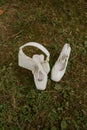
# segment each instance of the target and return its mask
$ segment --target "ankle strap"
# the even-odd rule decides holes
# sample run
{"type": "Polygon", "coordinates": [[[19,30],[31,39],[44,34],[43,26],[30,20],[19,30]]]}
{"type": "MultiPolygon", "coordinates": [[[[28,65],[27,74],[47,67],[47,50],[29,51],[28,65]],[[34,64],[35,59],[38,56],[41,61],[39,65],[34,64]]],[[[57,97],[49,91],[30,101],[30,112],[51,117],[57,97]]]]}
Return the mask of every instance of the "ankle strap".
{"type": "Polygon", "coordinates": [[[46,56],[46,61],[49,61],[50,54],[46,48],[40,44],[35,42],[29,42],[25,44],[18,49],[22,50],[24,47],[29,46],[33,46],[38,48],[45,53],[47,57],[46,56]]]}
{"type": "Polygon", "coordinates": [[[47,56],[45,61],[43,61],[47,63],[49,60],[50,54],[45,47],[44,47],[38,43],[32,42],[28,42],[30,43],[27,43],[23,45],[19,48],[18,59],[18,65],[22,67],[32,71],[32,69],[33,71],[36,65],[38,67],[37,63],[30,57],[25,54],[22,49],[27,46],[34,46],[38,48],[43,51],[46,55],[47,56]]]}

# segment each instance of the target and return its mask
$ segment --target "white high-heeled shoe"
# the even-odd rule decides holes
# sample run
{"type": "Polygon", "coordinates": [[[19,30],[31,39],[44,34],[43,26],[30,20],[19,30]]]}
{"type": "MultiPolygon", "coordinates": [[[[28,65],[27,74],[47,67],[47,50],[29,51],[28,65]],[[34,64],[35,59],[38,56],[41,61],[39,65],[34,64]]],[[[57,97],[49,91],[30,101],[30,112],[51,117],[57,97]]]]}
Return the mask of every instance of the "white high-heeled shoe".
{"type": "Polygon", "coordinates": [[[32,71],[32,73],[34,76],[34,81],[37,89],[41,90],[45,90],[47,84],[48,74],[50,70],[49,61],[50,54],[47,49],[40,44],[35,42],[30,42],[25,44],[19,48],[18,59],[18,64],[19,66],[27,69],[32,71]],[[41,54],[41,55],[36,54],[35,56],[34,54],[32,58],[31,58],[24,54],[23,50],[21,50],[25,47],[26,47],[29,46],[33,46],[38,48],[44,52],[47,57],[46,56],[46,60],[44,60],[44,55],[41,54]]]}
{"type": "Polygon", "coordinates": [[[51,73],[51,79],[56,82],[60,81],[65,73],[68,61],[70,55],[71,49],[71,48],[69,44],[65,44],[61,52],[59,57],[53,67],[51,73]]]}

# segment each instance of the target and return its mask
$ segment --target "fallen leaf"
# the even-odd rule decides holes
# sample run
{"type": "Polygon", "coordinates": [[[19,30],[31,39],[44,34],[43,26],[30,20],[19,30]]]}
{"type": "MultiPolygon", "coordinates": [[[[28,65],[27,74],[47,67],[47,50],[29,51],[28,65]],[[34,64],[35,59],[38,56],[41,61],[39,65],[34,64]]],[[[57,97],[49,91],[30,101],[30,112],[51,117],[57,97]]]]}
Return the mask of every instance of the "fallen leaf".
{"type": "Polygon", "coordinates": [[[4,12],[4,10],[0,9],[0,14],[1,16],[4,12]]]}

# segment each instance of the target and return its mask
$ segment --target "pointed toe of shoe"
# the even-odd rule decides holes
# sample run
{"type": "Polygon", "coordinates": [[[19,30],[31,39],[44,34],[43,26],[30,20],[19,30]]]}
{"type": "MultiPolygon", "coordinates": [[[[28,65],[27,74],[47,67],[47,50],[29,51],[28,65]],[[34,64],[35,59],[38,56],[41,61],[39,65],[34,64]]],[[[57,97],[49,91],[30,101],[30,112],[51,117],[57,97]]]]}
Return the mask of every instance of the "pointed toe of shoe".
{"type": "Polygon", "coordinates": [[[57,71],[52,71],[51,75],[51,79],[56,82],[59,82],[63,76],[63,72],[57,71]]]}

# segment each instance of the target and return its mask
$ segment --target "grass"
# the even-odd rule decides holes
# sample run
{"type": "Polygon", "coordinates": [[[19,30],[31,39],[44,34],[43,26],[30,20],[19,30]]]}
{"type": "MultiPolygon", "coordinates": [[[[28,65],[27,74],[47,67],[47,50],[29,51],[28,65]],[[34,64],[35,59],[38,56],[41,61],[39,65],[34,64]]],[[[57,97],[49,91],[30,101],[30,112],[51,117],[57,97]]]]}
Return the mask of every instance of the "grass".
{"type": "MultiPolygon", "coordinates": [[[[0,130],[87,130],[87,57],[86,59],[87,51],[87,40],[86,21],[87,23],[86,14],[86,0],[73,0],[69,1],[59,0],[60,1],[54,0],[50,0],[46,1],[46,0],[41,1],[37,0],[36,1],[28,0],[24,0],[18,1],[20,0],[11,1],[7,0],[0,1],[0,9],[4,11],[2,15],[0,15],[0,130]],[[72,50],[71,54],[66,73],[59,83],[52,82],[50,78],[50,73],[49,76],[47,87],[45,91],[41,91],[37,90],[33,81],[33,77],[30,71],[24,69],[19,67],[17,61],[18,50],[20,46],[29,41],[33,41],[38,42],[42,44],[49,50],[51,54],[50,63],[51,67],[52,67],[60,52],[63,46],[66,42],[70,43],[72,50]]],[[[25,50],[26,53],[30,53],[30,55],[39,51],[33,51],[31,48],[31,51],[25,50]]]]}

